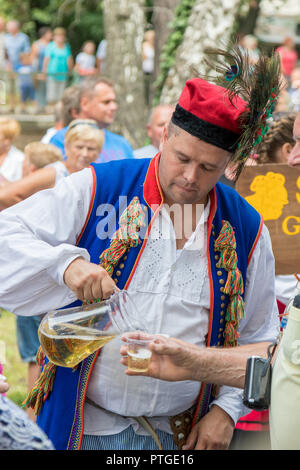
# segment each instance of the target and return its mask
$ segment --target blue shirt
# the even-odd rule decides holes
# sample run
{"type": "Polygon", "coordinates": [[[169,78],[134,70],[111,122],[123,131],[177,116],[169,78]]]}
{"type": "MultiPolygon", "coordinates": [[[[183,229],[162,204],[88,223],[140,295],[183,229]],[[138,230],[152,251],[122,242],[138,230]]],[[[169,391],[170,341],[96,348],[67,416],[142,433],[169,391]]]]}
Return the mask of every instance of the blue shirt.
{"type": "Polygon", "coordinates": [[[16,71],[18,72],[19,82],[21,87],[31,87],[35,86],[33,84],[32,75],[34,72],[33,67],[30,65],[21,65],[17,66],[16,71]]]}
{"type": "MultiPolygon", "coordinates": [[[[125,138],[106,129],[103,129],[105,135],[103,147],[98,159],[97,158],[96,163],[101,163],[108,162],[114,160],[120,160],[128,158],[134,158],[133,154],[133,150],[131,146],[125,138]]],[[[54,145],[60,149],[65,159],[66,159],[64,144],[64,140],[68,127],[67,126],[60,130],[50,139],[50,143],[54,145]]]]}
{"type": "Polygon", "coordinates": [[[15,36],[10,34],[6,34],[4,39],[5,45],[9,60],[11,64],[14,72],[20,64],[19,58],[20,54],[26,52],[30,52],[30,47],[31,49],[29,37],[25,33],[20,32],[15,36]]]}
{"type": "Polygon", "coordinates": [[[51,76],[57,81],[67,80],[68,70],[68,60],[71,56],[71,52],[70,47],[67,43],[63,48],[58,47],[53,41],[47,45],[45,49],[44,55],[50,59],[48,65],[47,74],[51,76]]]}

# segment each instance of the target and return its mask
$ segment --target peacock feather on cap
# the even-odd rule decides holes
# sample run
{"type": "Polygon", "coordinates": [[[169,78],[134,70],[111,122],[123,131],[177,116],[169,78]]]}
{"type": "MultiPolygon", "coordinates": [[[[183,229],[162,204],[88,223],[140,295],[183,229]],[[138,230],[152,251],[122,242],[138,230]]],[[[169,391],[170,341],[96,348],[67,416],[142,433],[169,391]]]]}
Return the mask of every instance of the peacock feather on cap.
{"type": "Polygon", "coordinates": [[[206,77],[206,79],[228,90],[228,96],[231,103],[234,107],[234,101],[236,94],[247,103],[246,111],[241,114],[240,119],[240,126],[242,130],[237,147],[232,159],[232,164],[236,164],[236,178],[238,177],[247,159],[254,153],[255,149],[269,129],[272,116],[282,85],[281,80],[281,69],[279,56],[275,51],[269,56],[261,54],[258,60],[255,64],[250,64],[248,52],[241,49],[237,43],[231,42],[229,46],[226,50],[219,48],[205,50],[207,55],[205,62],[210,69],[214,69],[217,73],[217,77],[206,77]]]}

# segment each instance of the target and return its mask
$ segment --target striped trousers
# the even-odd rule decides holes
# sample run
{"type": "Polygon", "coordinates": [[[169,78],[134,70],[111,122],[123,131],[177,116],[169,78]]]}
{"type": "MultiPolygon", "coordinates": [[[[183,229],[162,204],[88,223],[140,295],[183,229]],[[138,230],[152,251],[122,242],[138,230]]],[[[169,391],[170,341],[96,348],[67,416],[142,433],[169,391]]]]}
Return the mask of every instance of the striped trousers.
{"type": "MultiPolygon", "coordinates": [[[[113,435],[102,436],[92,435],[83,435],[81,450],[158,450],[158,447],[154,439],[150,436],[139,435],[134,432],[132,426],[130,426],[120,433],[113,435]]],[[[178,449],[173,440],[173,436],[171,434],[158,430],[156,432],[159,438],[163,448],[163,450],[176,450],[178,449]]]]}

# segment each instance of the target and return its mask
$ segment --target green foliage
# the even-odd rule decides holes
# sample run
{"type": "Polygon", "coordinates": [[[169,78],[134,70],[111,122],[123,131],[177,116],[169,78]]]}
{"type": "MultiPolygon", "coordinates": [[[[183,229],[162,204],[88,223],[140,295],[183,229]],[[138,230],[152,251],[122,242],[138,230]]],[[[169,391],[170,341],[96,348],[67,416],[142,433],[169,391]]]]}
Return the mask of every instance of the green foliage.
{"type": "Polygon", "coordinates": [[[154,100],[154,105],[158,104],[163,87],[169,71],[175,62],[176,54],[177,49],[182,42],[184,35],[192,9],[195,3],[195,0],[182,0],[175,11],[173,20],[169,25],[171,31],[167,41],[163,47],[160,58],[160,72],[154,85],[156,90],[154,100]]]}
{"type": "Polygon", "coordinates": [[[3,373],[6,377],[10,388],[7,394],[8,398],[17,404],[20,405],[25,398],[28,391],[27,388],[27,383],[28,365],[21,360],[17,344],[16,321],[16,316],[4,310],[0,309],[0,341],[4,342],[5,346],[5,354],[4,371],[3,373]]]}
{"type": "Polygon", "coordinates": [[[154,6],[153,0],[145,0],[145,15],[146,19],[147,29],[151,27],[151,28],[153,27],[152,22],[152,18],[154,6]]]}

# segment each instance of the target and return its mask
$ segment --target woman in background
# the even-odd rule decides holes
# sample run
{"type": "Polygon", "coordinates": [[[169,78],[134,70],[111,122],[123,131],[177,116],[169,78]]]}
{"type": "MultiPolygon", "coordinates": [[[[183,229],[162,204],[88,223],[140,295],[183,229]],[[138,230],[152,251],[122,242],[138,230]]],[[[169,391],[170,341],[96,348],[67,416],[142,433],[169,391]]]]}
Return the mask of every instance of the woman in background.
{"type": "Polygon", "coordinates": [[[12,182],[22,179],[22,165],[24,158],[24,154],[13,145],[12,144],[14,139],[20,134],[21,128],[19,124],[16,120],[3,117],[0,117],[0,186],[12,182]]]}
{"type": "Polygon", "coordinates": [[[45,52],[46,48],[52,39],[52,30],[47,27],[43,27],[38,30],[39,39],[32,44],[31,52],[33,61],[33,66],[35,74],[36,95],[37,107],[38,105],[37,112],[44,112],[47,102],[46,97],[46,82],[45,77],[42,72],[43,72],[43,65],[45,56],[45,52]]]}
{"type": "Polygon", "coordinates": [[[45,50],[45,55],[43,67],[43,71],[47,76],[47,98],[48,104],[53,104],[61,99],[64,91],[67,85],[68,78],[73,66],[73,60],[69,44],[66,41],[66,32],[64,28],[56,28],[53,33],[53,41],[49,43],[45,50]]]}
{"type": "Polygon", "coordinates": [[[58,183],[60,179],[87,167],[98,158],[98,156],[101,151],[104,139],[103,131],[99,129],[97,123],[92,120],[82,120],[78,119],[71,122],[65,137],[66,160],[62,161],[58,160],[43,168],[37,170],[25,177],[19,182],[0,189],[0,210],[7,208],[27,198],[38,191],[53,187],[58,183]]]}

